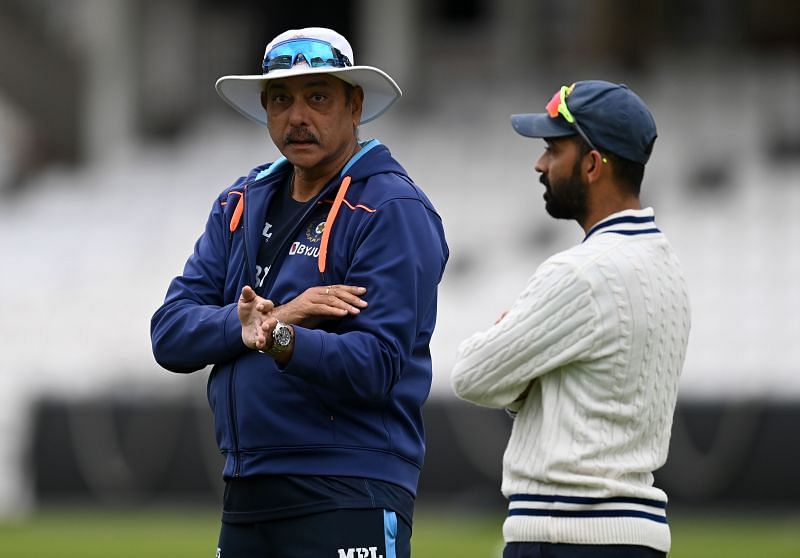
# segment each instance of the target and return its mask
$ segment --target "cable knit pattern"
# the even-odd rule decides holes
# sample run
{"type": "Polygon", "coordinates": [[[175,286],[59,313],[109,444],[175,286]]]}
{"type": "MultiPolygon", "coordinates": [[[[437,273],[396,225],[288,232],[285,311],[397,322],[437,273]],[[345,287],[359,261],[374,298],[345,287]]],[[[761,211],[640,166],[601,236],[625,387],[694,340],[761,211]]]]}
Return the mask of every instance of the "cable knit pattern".
{"type": "Polygon", "coordinates": [[[670,537],[666,516],[666,494],[654,486],[652,473],[666,461],[680,372],[683,366],[690,325],[688,292],[678,261],[664,235],[654,227],[652,208],[616,213],[597,225],[582,244],[552,257],[539,267],[504,319],[487,331],[472,335],[460,345],[452,380],[454,391],[462,398],[487,407],[508,408],[517,413],[503,461],[503,492],[510,500],[509,515],[503,527],[506,542],[528,541],[591,544],[636,544],[669,551],[670,537]]]}

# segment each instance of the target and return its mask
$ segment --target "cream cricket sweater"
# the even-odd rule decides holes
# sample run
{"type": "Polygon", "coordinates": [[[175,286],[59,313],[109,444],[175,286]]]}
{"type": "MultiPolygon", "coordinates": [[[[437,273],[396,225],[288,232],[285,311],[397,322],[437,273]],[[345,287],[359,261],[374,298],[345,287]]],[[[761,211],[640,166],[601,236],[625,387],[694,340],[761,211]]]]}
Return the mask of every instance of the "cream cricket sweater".
{"type": "Polygon", "coordinates": [[[451,383],[458,396],[481,406],[510,409],[517,412],[503,462],[502,492],[509,500],[509,514],[502,528],[506,542],[535,542],[644,545],[666,552],[670,549],[670,534],[666,516],[666,493],[653,486],[653,472],[666,461],[680,373],[684,360],[690,326],[688,291],[677,259],[664,235],[655,227],[653,209],[621,211],[596,224],[583,243],[548,259],[539,267],[504,319],[486,331],[472,336],[460,345],[451,383]]]}

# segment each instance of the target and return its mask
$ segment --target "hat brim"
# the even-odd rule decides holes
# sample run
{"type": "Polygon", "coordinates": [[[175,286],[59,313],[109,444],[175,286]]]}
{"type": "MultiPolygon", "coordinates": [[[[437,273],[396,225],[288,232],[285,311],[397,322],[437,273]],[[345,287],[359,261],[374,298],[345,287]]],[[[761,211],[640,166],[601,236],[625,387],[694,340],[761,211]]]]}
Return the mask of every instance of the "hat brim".
{"type": "Polygon", "coordinates": [[[562,118],[552,118],[546,113],[530,113],[528,114],[515,114],[511,116],[511,122],[514,129],[518,134],[528,137],[537,138],[548,138],[563,137],[576,134],[578,132],[562,118]]]}
{"type": "Polygon", "coordinates": [[[392,78],[384,72],[371,66],[353,66],[342,68],[321,67],[317,68],[295,68],[284,70],[274,70],[265,75],[239,75],[223,76],[216,81],[215,88],[219,95],[234,108],[246,117],[261,124],[267,124],[267,115],[261,104],[261,93],[264,89],[265,83],[271,80],[311,74],[331,74],[351,84],[360,86],[364,92],[364,99],[360,124],[366,123],[377,118],[389,109],[392,104],[402,95],[402,91],[392,78]]]}

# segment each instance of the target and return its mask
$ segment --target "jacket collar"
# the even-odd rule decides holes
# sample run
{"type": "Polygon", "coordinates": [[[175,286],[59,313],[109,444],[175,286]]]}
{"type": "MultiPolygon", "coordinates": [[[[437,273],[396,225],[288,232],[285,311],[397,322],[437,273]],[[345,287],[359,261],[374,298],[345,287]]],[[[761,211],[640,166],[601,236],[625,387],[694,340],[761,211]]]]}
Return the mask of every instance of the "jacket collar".
{"type": "MultiPolygon", "coordinates": [[[[369,151],[381,144],[376,138],[360,143],[361,148],[357,153],[353,155],[343,168],[339,174],[339,178],[343,177],[348,170],[364,155],[369,151]]],[[[265,177],[275,173],[280,169],[289,164],[285,156],[281,156],[269,166],[259,171],[255,176],[253,181],[257,181],[265,177]]]]}

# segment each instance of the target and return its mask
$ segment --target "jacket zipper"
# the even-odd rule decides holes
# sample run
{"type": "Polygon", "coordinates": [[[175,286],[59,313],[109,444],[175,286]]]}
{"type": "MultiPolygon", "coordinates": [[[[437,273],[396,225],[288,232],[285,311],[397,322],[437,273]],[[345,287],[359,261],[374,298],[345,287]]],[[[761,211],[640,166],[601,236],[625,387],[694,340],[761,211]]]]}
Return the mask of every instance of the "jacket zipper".
{"type": "MultiPolygon", "coordinates": [[[[230,414],[231,430],[234,446],[234,477],[239,477],[241,473],[241,461],[238,428],[236,417],[235,378],[237,368],[235,362],[232,367],[229,383],[229,410],[230,414]]],[[[246,275],[250,278],[249,284],[253,284],[252,272],[247,245],[247,217],[246,213],[248,205],[246,198],[248,187],[244,187],[241,201],[244,205],[241,220],[243,249],[244,249],[246,275]]]]}
{"type": "MultiPolygon", "coordinates": [[[[234,477],[240,477],[241,473],[241,466],[240,445],[236,415],[235,379],[237,366],[234,364],[232,368],[229,380],[229,416],[234,447],[234,477]]],[[[240,203],[244,204],[241,219],[242,239],[245,261],[245,273],[248,278],[248,283],[255,286],[254,268],[251,263],[247,240],[247,217],[246,213],[250,204],[246,201],[248,188],[255,185],[261,181],[253,181],[255,182],[244,186],[240,203]]]]}
{"type": "MultiPolygon", "coordinates": [[[[236,418],[236,409],[235,386],[236,364],[234,363],[232,367],[229,382],[229,415],[232,439],[234,447],[234,468],[233,477],[240,477],[241,473],[241,460],[237,421],[236,418]]],[[[244,186],[240,203],[244,204],[241,218],[242,238],[245,260],[245,272],[249,279],[249,284],[254,284],[253,271],[250,264],[250,259],[247,244],[247,218],[246,213],[248,205],[246,198],[248,189],[248,185],[244,186]]]]}

